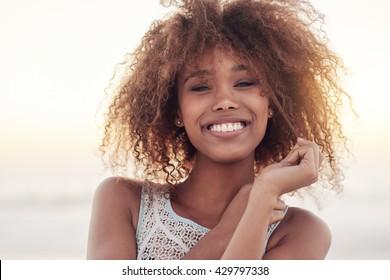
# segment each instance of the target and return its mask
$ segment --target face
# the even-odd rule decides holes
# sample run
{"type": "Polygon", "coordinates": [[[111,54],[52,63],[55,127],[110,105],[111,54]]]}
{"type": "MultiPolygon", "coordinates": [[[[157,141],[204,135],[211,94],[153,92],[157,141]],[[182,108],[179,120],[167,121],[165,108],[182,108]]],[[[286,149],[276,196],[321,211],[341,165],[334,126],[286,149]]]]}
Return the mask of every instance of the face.
{"type": "Polygon", "coordinates": [[[264,136],[270,110],[268,98],[264,95],[260,81],[239,58],[216,48],[213,52],[207,53],[198,61],[197,67],[188,64],[179,75],[178,84],[178,98],[179,104],[178,119],[184,127],[191,142],[197,150],[197,156],[205,156],[217,162],[227,163],[247,159],[254,160],[254,151],[264,136]]]}

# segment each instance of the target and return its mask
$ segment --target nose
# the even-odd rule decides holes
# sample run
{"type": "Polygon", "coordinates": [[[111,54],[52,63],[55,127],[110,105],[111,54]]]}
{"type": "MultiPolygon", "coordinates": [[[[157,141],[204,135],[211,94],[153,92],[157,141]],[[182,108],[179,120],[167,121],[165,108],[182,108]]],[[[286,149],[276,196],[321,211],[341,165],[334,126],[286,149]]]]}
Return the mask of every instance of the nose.
{"type": "Polygon", "coordinates": [[[212,108],[213,111],[218,111],[231,110],[238,109],[239,107],[239,103],[232,92],[228,89],[224,88],[226,89],[221,89],[216,92],[215,97],[215,101],[212,108]]]}

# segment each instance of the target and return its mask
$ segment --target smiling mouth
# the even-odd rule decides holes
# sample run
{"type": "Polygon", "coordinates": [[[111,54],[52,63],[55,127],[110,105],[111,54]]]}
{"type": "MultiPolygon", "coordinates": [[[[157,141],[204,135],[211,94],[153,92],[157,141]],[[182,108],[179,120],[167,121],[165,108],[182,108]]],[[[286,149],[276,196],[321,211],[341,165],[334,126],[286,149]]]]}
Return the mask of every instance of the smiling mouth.
{"type": "Polygon", "coordinates": [[[246,127],[248,125],[244,122],[234,122],[230,123],[214,124],[209,125],[207,128],[209,130],[213,132],[231,132],[235,131],[240,130],[246,127]]]}

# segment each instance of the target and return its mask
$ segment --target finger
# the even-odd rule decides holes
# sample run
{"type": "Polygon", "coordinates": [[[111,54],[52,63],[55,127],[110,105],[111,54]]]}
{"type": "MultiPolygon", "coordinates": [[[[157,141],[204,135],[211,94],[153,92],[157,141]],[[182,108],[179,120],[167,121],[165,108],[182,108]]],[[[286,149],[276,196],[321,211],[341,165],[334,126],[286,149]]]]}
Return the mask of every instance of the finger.
{"type": "Polygon", "coordinates": [[[295,165],[299,164],[300,160],[300,155],[298,151],[299,148],[306,146],[311,142],[302,138],[298,137],[297,140],[296,144],[292,147],[290,152],[282,162],[286,163],[289,165],[295,165]]]}
{"type": "Polygon", "coordinates": [[[277,199],[277,200],[274,210],[279,210],[283,211],[285,209],[286,205],[284,201],[280,199],[277,199]]]}
{"type": "Polygon", "coordinates": [[[309,140],[299,137],[298,136],[296,144],[299,146],[303,146],[308,144],[311,143],[309,140]]]}
{"type": "MultiPolygon", "coordinates": [[[[311,156],[308,153],[309,150],[307,146],[301,146],[303,147],[299,147],[292,150],[289,154],[289,155],[282,161],[288,165],[299,165],[302,160],[306,157],[306,158],[309,156],[311,160],[311,156]]],[[[313,159],[314,161],[316,160],[314,159],[313,159]]]]}
{"type": "Polygon", "coordinates": [[[273,210],[270,217],[269,224],[272,224],[280,221],[284,218],[285,214],[284,211],[278,210],[273,210]]]}
{"type": "Polygon", "coordinates": [[[302,138],[298,138],[297,141],[297,145],[299,145],[301,147],[306,146],[312,148],[314,153],[314,157],[317,169],[319,169],[321,165],[324,158],[321,152],[320,151],[319,146],[315,143],[311,141],[302,138]]]}
{"type": "Polygon", "coordinates": [[[287,167],[290,166],[295,166],[300,168],[299,174],[300,173],[302,178],[306,178],[306,182],[305,185],[310,185],[318,180],[319,170],[317,166],[318,165],[317,160],[319,160],[315,154],[314,148],[310,145],[306,145],[293,150],[283,161],[283,165],[287,167]]]}

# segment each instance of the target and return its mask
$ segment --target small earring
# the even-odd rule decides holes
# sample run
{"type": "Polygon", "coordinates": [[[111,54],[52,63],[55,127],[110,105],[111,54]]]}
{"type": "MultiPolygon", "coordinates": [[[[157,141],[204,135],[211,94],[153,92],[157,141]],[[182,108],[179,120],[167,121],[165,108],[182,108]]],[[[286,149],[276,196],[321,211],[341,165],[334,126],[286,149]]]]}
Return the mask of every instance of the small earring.
{"type": "Polygon", "coordinates": [[[178,127],[182,127],[182,122],[179,120],[177,120],[176,123],[178,127]]]}
{"type": "Polygon", "coordinates": [[[268,116],[268,118],[272,118],[273,114],[273,111],[269,111],[268,116]]]}

